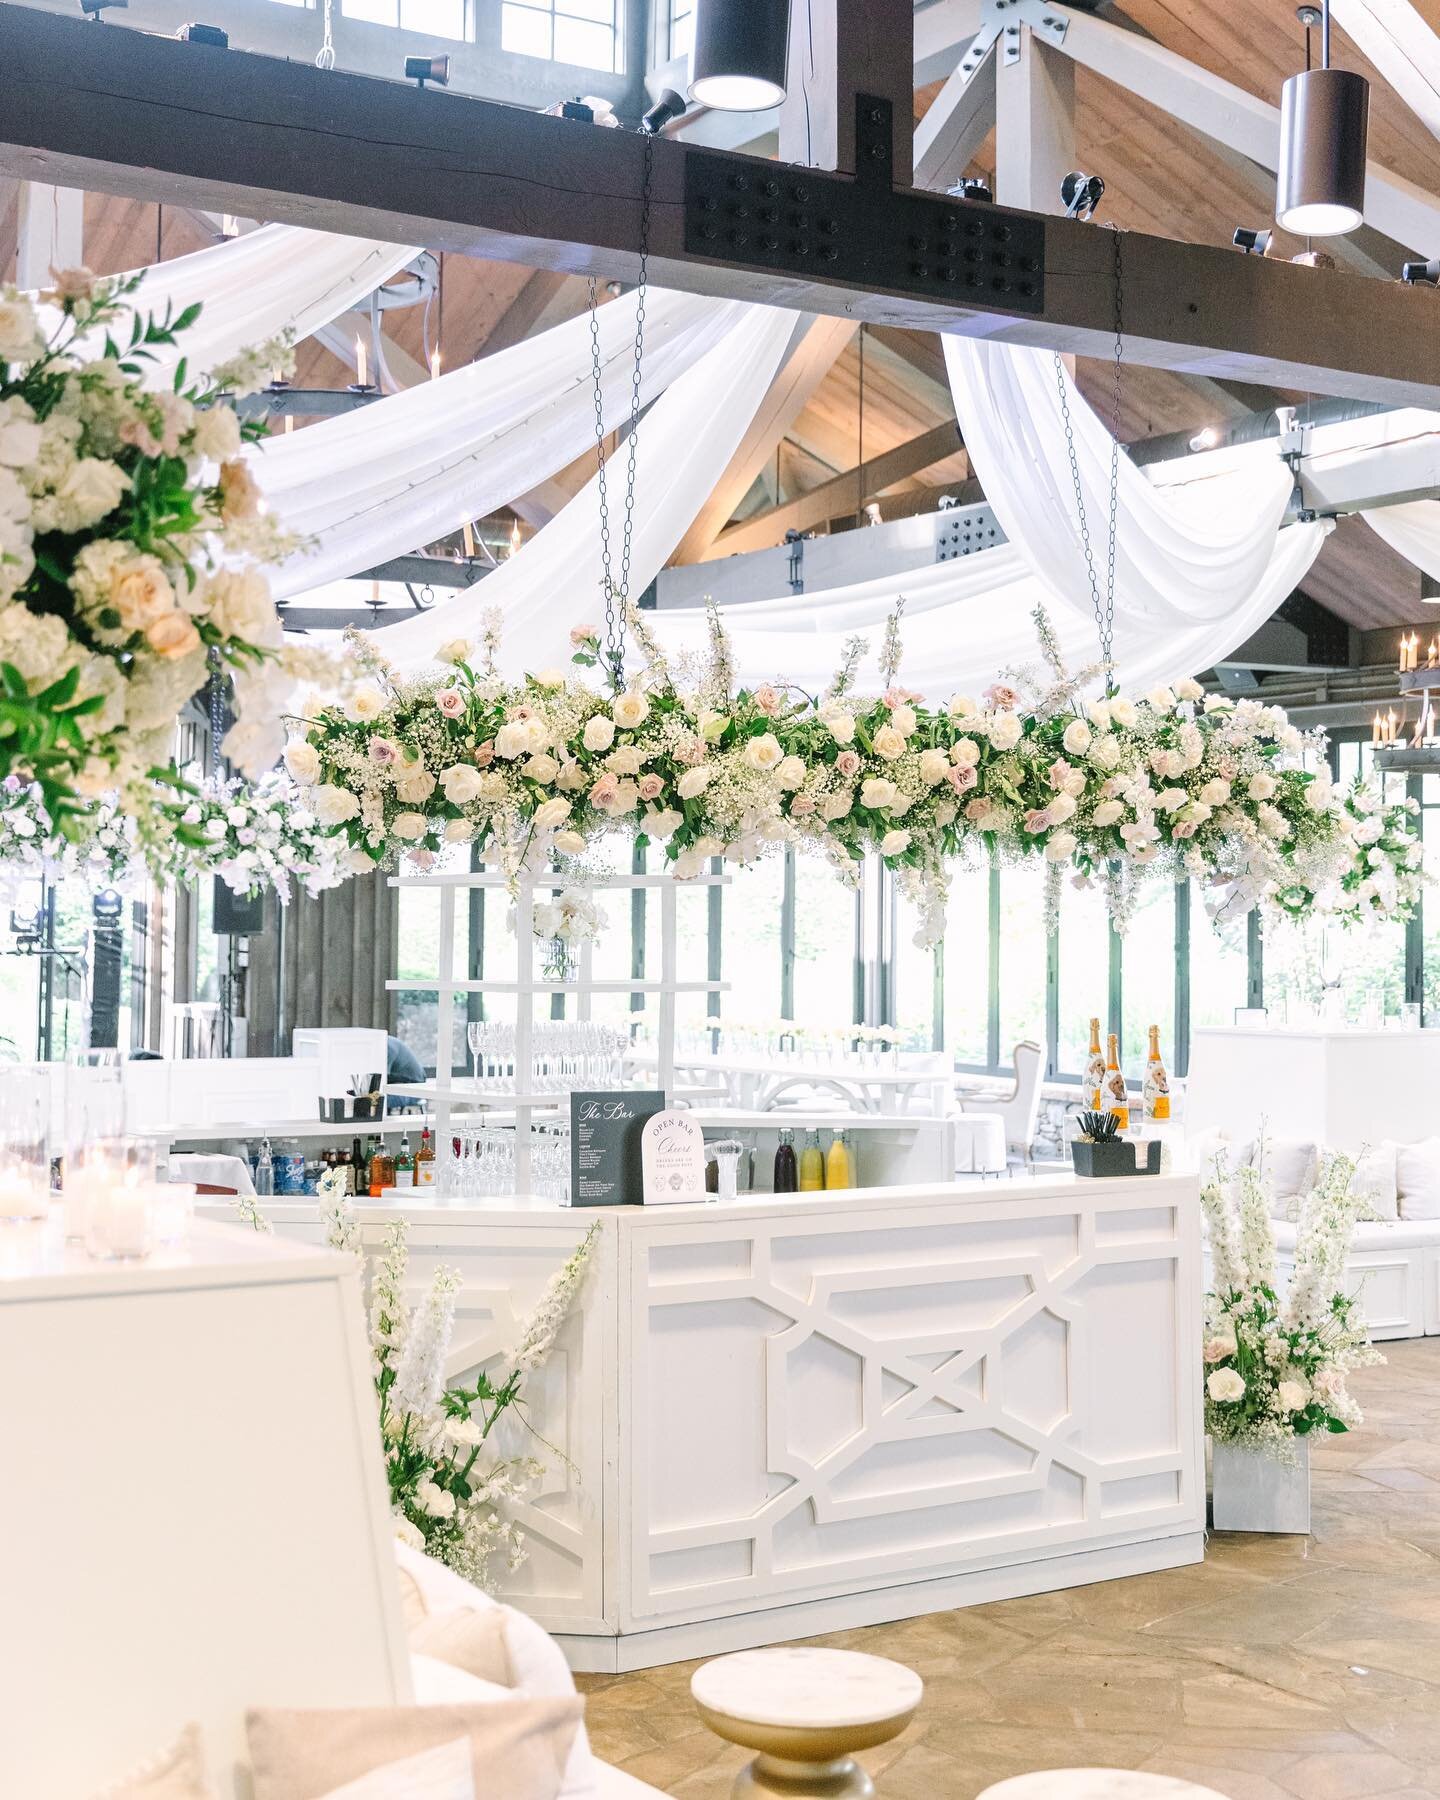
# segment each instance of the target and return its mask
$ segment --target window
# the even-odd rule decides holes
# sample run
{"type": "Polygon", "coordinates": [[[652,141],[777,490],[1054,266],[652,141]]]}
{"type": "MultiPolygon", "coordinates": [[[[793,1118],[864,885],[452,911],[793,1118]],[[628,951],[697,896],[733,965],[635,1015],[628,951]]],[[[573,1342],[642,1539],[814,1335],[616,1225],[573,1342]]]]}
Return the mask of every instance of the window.
{"type": "MultiPolygon", "coordinates": [[[[780,1016],[781,986],[781,924],[784,882],[784,857],[772,854],[747,867],[724,864],[731,884],[722,889],[722,979],[729,985],[721,997],[721,1017],[738,1025],[763,1024],[780,1016]]],[[[832,902],[848,910],[851,898],[836,885],[832,902]]]]}
{"type": "Polygon", "coordinates": [[[668,50],[670,57],[689,56],[693,45],[695,0],[669,0],[668,41],[668,50]]]}
{"type": "Polygon", "coordinates": [[[467,38],[465,0],[340,0],[344,17],[433,36],[463,41],[467,38]]]}
{"type": "Polygon", "coordinates": [[[1046,994],[1047,964],[1044,907],[1045,867],[1036,859],[1029,863],[1007,867],[1000,874],[999,975],[1000,1023],[999,1064],[1009,1068],[1015,1044],[1026,1040],[1046,1045],[1046,994]]]}
{"type": "Polygon", "coordinates": [[[1138,902],[1122,944],[1122,1006],[1121,1061],[1131,1081],[1140,1079],[1148,1050],[1148,1027],[1159,1024],[1163,1055],[1172,1059],[1176,965],[1175,930],[1175,888],[1172,881],[1156,878],[1140,884],[1138,902]]]}
{"type": "Polygon", "coordinates": [[[988,1063],[988,1016],[991,872],[987,867],[953,871],[943,959],[945,1045],[960,1066],[983,1067],[988,1063]]]}
{"type": "Polygon", "coordinates": [[[1080,1078],[1089,1056],[1089,1020],[1099,1018],[1102,1038],[1108,1029],[1109,1001],[1110,927],[1103,886],[1098,882],[1078,891],[1067,880],[1063,886],[1059,911],[1058,954],[1058,1021],[1054,1070],[1057,1078],[1080,1078]]]}
{"type": "Polygon", "coordinates": [[[857,895],[841,883],[831,866],[821,858],[801,852],[794,856],[794,922],[793,1017],[802,1024],[823,1027],[854,1024],[854,968],[857,895]]]}
{"type": "Polygon", "coordinates": [[[622,64],[619,0],[503,0],[501,15],[501,48],[507,51],[606,72],[621,72],[622,64]]]}

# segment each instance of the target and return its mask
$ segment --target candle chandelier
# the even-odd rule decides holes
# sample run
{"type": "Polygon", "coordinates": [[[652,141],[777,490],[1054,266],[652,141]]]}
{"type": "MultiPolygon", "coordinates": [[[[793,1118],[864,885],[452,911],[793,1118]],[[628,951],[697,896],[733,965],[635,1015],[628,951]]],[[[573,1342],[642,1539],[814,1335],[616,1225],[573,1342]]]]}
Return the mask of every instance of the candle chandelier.
{"type": "Polygon", "coordinates": [[[1416,630],[1400,636],[1397,677],[1401,702],[1399,712],[1393,706],[1373,714],[1371,741],[1376,771],[1383,773],[1440,773],[1440,633],[1433,636],[1423,650],[1416,630]],[[1412,730],[1404,717],[1406,699],[1412,695],[1419,699],[1419,712],[1412,730]]]}

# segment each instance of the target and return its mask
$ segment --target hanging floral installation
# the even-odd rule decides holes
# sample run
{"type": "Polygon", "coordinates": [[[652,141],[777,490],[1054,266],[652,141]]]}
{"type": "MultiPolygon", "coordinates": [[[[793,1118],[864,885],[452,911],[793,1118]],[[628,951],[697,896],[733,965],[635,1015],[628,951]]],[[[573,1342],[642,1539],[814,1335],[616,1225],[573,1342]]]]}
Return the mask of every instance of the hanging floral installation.
{"type": "Polygon", "coordinates": [[[240,452],[261,428],[240,422],[226,400],[255,389],[292,358],[283,343],[266,344],[193,381],[180,362],[172,389],[152,390],[145,381],[156,348],[173,346],[198,317],[198,306],[156,321],[130,303],[141,278],[106,282],[77,269],[61,274],[43,299],[59,311],[60,321],[48,339],[27,296],[0,287],[0,773],[36,787],[46,817],[61,837],[81,832],[97,798],[111,793],[118,811],[134,818],[141,840],[185,838],[189,828],[156,816],[174,774],[171,762],[176,717],[213,674],[233,680],[236,717],[224,750],[245,773],[257,776],[276,762],[283,744],[281,717],[296,679],[320,676],[332,659],[285,643],[261,564],[294,547],[263,513],[257,488],[240,452]]]}
{"type": "MultiPolygon", "coordinates": [[[[816,849],[852,878],[869,850],[893,869],[921,910],[923,943],[943,935],[948,867],[956,861],[1044,859],[1055,873],[1103,886],[1113,920],[1124,929],[1142,876],[1193,876],[1209,886],[1216,916],[1263,905],[1294,917],[1318,908],[1345,918],[1407,916],[1420,890],[1420,847],[1405,807],[1384,807],[1363,787],[1344,794],[1327,777],[1321,737],[1302,734],[1279,708],[1207,694],[1191,679],[1132,698],[1083,699],[1080,689],[1097,671],[1066,676],[1043,615],[1037,620],[1051,680],[1015,677],[933,707],[899,683],[899,614],[887,626],[880,696],[853,692],[866,644],[855,638],[827,692],[814,697],[778,683],[736,688],[725,633],[712,609],[710,657],[683,686],[637,610],[627,618],[645,670],[609,697],[559,667],[507,682],[497,674],[498,620],[490,619],[479,647],[458,640],[441,650],[444,674],[400,679],[369,644],[360,649],[366,672],[344,704],[313,708],[284,757],[322,824],[344,834],[347,869],[371,869],[406,851],[424,867],[444,845],[473,842],[512,871],[531,860],[582,856],[603,835],[620,832],[661,844],[677,878],[695,877],[713,857],[747,864],[778,844],[816,849]]],[[[581,626],[570,635],[582,668],[598,662],[598,632],[581,626]]]]}

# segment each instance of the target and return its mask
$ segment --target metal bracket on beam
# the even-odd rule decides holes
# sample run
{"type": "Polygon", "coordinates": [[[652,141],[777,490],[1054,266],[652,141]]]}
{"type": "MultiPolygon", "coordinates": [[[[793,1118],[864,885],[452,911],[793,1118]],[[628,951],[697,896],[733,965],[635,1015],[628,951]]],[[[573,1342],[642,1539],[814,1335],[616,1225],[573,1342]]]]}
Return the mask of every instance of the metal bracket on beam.
{"type": "Polygon", "coordinates": [[[947,511],[941,515],[936,534],[936,563],[956,559],[1004,544],[1008,541],[991,507],[986,503],[947,511]]]}
{"type": "Polygon", "coordinates": [[[1064,44],[1068,29],[1068,18],[1056,9],[1043,4],[1043,0],[984,0],[981,26],[958,66],[967,77],[977,70],[992,47],[999,42],[1002,65],[1012,66],[1018,63],[1021,55],[1021,24],[1028,25],[1035,34],[1056,48],[1064,44]]]}
{"type": "Polygon", "coordinates": [[[684,232],[686,252],[722,263],[739,262],[800,277],[820,272],[867,289],[894,289],[931,298],[963,298],[968,305],[1039,314],[1044,310],[1045,227],[1042,218],[979,203],[892,187],[891,104],[881,97],[857,95],[857,178],[809,169],[744,169],[731,157],[692,149],[685,162],[684,232]]]}

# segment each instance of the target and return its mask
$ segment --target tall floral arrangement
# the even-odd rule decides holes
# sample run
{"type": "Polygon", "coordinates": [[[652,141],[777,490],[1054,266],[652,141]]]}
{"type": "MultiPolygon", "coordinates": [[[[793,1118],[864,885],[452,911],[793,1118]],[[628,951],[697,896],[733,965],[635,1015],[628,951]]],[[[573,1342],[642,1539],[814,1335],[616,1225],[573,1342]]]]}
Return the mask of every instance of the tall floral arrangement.
{"type": "MultiPolygon", "coordinates": [[[[524,1377],[545,1362],[583,1284],[598,1226],[594,1226],[548,1284],[497,1379],[481,1370],[470,1384],[446,1384],[444,1371],[453,1333],[459,1271],[439,1266],[414,1309],[407,1305],[408,1256],[406,1223],[394,1220],[386,1225],[383,1249],[371,1276],[369,1327],[391,1506],[398,1534],[482,1587],[491,1583],[498,1559],[514,1570],[524,1559],[524,1535],[509,1509],[544,1471],[537,1457],[509,1452],[486,1455],[496,1429],[507,1417],[528,1427],[524,1401],[524,1377]]],[[[337,1249],[359,1253],[362,1244],[353,1208],[343,1196],[328,1196],[323,1203],[328,1241],[337,1249]]]]}
{"type": "Polygon", "coordinates": [[[1221,1153],[1201,1186],[1214,1274],[1213,1290],[1205,1297],[1205,1427],[1212,1437],[1287,1456],[1294,1438],[1318,1430],[1342,1433],[1361,1418],[1345,1383],[1350,1370],[1381,1361],[1342,1286],[1354,1222],[1365,1203],[1354,1187],[1355,1162],[1342,1154],[1328,1153],[1300,1208],[1293,1273],[1283,1302],[1276,1292],[1276,1249],[1270,1192],[1259,1167],[1247,1166],[1231,1175],[1221,1153]]]}
{"type": "Polygon", "coordinates": [[[82,270],[63,273],[45,296],[52,329],[25,294],[0,288],[0,776],[14,773],[38,785],[45,811],[66,835],[89,802],[108,792],[147,834],[157,818],[156,775],[169,779],[174,722],[186,701],[216,672],[233,678],[238,715],[224,748],[246,773],[257,774],[279,758],[288,681],[317,659],[282,648],[281,629],[260,564],[286,546],[264,512],[242,448],[260,429],[240,422],[226,400],[263,382],[266,369],[291,361],[284,344],[267,344],[196,380],[181,361],[169,388],[149,383],[157,350],[175,347],[199,312],[198,306],[155,320],[133,303],[139,280],[98,281],[82,270]]]}
{"type": "MultiPolygon", "coordinates": [[[[1419,851],[1401,819],[1384,808],[1378,833],[1365,791],[1342,796],[1324,771],[1320,739],[1301,735],[1281,709],[1205,693],[1193,680],[1153,689],[1141,698],[1081,699],[1075,682],[1060,679],[1038,694],[1008,680],[935,706],[893,680],[881,695],[859,696],[852,683],[864,644],[851,646],[831,688],[818,698],[775,683],[735,688],[723,631],[713,618],[710,666],[684,690],[635,615],[631,616],[647,665],[624,689],[606,696],[560,667],[505,682],[495,673],[493,629],[482,657],[465,641],[444,647],[445,673],[401,679],[371,650],[368,675],[344,705],[319,708],[285,752],[290,774],[312,789],[316,817],[345,836],[351,866],[369,867],[406,851],[425,859],[446,844],[475,842],[513,869],[535,853],[581,856],[604,833],[623,832],[662,844],[675,875],[692,878],[715,856],[744,863],[783,843],[816,848],[852,876],[869,850],[894,869],[923,912],[921,942],[941,936],[950,861],[1036,857],[1104,888],[1112,916],[1123,930],[1143,874],[1193,875],[1209,886],[1218,911],[1264,904],[1296,914],[1323,903],[1344,915],[1402,916],[1413,903],[1419,851]]],[[[571,633],[582,668],[596,664],[596,632],[583,625],[571,633]]],[[[887,666],[899,667],[898,631],[887,634],[887,666]]]]}

